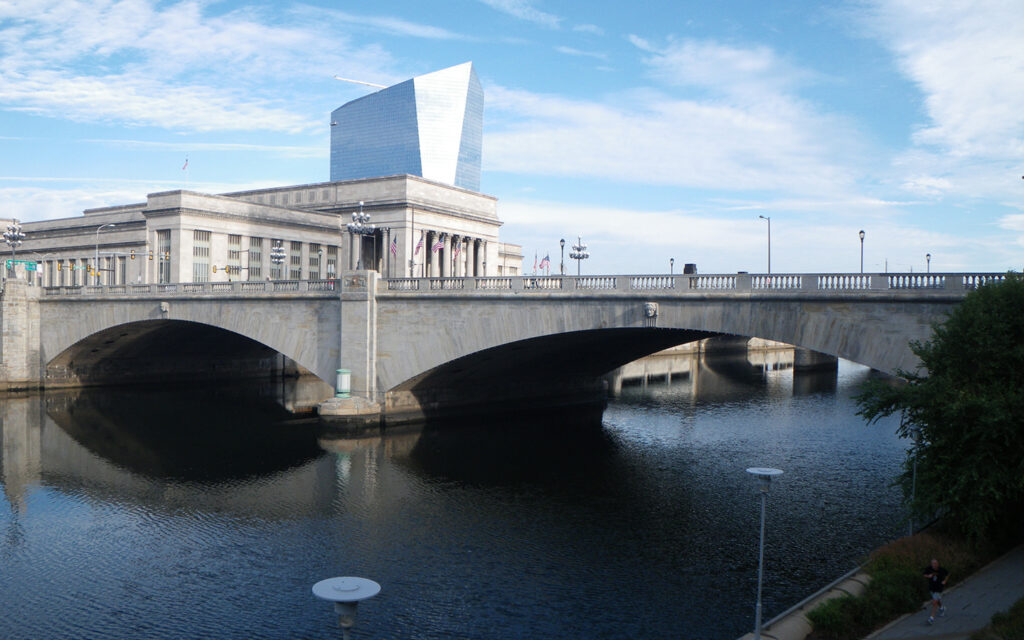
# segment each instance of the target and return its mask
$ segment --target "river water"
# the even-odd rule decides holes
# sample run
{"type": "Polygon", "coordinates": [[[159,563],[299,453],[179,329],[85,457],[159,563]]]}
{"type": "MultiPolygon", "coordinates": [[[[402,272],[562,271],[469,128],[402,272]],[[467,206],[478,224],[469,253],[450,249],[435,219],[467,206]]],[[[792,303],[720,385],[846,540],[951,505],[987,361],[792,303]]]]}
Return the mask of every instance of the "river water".
{"type": "Polygon", "coordinates": [[[903,532],[899,494],[890,485],[907,447],[894,436],[895,423],[864,426],[850,398],[869,371],[842,361],[838,377],[741,366],[697,369],[687,378],[625,389],[598,421],[533,421],[527,424],[480,424],[355,439],[324,437],[310,420],[298,419],[280,408],[281,388],[262,387],[260,397],[228,389],[112,389],[0,398],[3,444],[0,536],[0,638],[340,638],[332,608],[309,592],[316,581],[339,574],[369,577],[383,585],[380,595],[362,604],[353,638],[699,638],[732,640],[754,627],[760,494],[745,467],[772,466],[786,471],[772,486],[768,507],[764,608],[766,620],[851,568],[867,550],[903,532]]]}

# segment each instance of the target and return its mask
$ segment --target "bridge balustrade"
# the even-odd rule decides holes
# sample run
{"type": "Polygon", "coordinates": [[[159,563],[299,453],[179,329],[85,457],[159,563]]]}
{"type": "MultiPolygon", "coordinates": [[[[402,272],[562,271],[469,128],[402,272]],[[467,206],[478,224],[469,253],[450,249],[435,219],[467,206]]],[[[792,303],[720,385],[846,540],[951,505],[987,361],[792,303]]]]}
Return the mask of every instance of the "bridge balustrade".
{"type": "MultiPolygon", "coordinates": [[[[537,291],[614,291],[623,292],[638,291],[688,293],[708,293],[755,292],[767,294],[807,291],[845,293],[895,291],[963,292],[1006,279],[1003,273],[970,273],[948,274],[913,273],[875,274],[739,274],[576,276],[450,277],[380,279],[378,284],[380,292],[411,293],[430,291],[468,292],[479,291],[537,291]]],[[[217,294],[261,294],[311,292],[329,296],[341,290],[341,281],[337,279],[303,281],[293,280],[66,286],[41,288],[45,297],[62,296],[96,297],[217,294]]]]}

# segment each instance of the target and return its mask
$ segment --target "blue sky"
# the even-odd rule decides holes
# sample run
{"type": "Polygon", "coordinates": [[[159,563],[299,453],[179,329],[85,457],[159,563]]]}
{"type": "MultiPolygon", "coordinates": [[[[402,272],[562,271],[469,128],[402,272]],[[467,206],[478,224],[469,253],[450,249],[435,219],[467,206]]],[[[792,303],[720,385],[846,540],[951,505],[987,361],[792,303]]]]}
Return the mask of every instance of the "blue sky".
{"type": "Polygon", "coordinates": [[[452,0],[448,2],[258,2],[150,0],[4,0],[0,10],[0,216],[31,220],[76,216],[85,208],[143,201],[147,193],[182,187],[212,193],[328,180],[330,110],[373,89],[334,80],[334,74],[385,85],[472,60],[486,92],[482,191],[498,198],[503,240],[523,245],[527,265],[548,253],[557,269],[560,238],[584,237],[592,257],[582,266],[587,273],[659,273],[692,261],[705,273],[767,270],[767,217],[771,218],[772,272],[857,271],[860,255],[859,229],[865,229],[865,271],[924,271],[929,252],[933,271],[1022,269],[1024,258],[1024,1],[883,0],[823,3],[779,2],[452,0]]]}

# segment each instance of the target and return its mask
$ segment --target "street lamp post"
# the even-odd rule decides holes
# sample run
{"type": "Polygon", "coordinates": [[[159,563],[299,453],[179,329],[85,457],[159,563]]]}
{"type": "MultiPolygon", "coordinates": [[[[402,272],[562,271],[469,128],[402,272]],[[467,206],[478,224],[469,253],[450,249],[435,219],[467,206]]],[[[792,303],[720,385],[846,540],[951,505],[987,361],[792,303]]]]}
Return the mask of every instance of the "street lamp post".
{"type": "Polygon", "coordinates": [[[761,597],[762,591],[764,556],[764,539],[766,508],[766,503],[772,478],[783,474],[782,470],[771,468],[752,467],[745,470],[760,480],[761,506],[759,554],[757,597],[755,617],[755,640],[761,640],[761,622],[762,604],[761,597]]]}
{"type": "Polygon", "coordinates": [[[280,240],[272,248],[270,254],[270,261],[280,269],[285,260],[285,252],[280,240]]]}
{"type": "Polygon", "coordinates": [[[926,257],[927,273],[930,273],[930,266],[931,254],[927,252],[926,257]]]}
{"type": "Polygon", "coordinates": [[[21,245],[26,235],[21,230],[21,225],[17,219],[13,219],[11,223],[7,226],[6,230],[2,235],[4,242],[8,244],[12,251],[12,262],[16,257],[16,248],[21,245]]]}
{"type": "Polygon", "coordinates": [[[580,276],[582,260],[589,258],[589,254],[587,251],[587,245],[583,243],[580,236],[578,236],[577,244],[572,245],[570,255],[571,259],[577,260],[577,275],[580,276]]]}
{"type": "Polygon", "coordinates": [[[759,218],[763,219],[767,221],[768,238],[767,253],[767,274],[770,275],[771,273],[771,218],[763,215],[759,215],[759,218]]]}
{"type": "Polygon", "coordinates": [[[670,258],[670,275],[674,275],[674,258],[670,258]]]}
{"type": "MultiPolygon", "coordinates": [[[[371,219],[371,215],[363,212],[364,201],[359,201],[359,212],[352,212],[352,222],[347,224],[346,227],[350,234],[361,236],[375,236],[376,232],[376,226],[369,223],[371,219]]],[[[375,246],[373,259],[375,260],[375,246]]],[[[360,258],[361,256],[361,246],[360,248],[360,258]]]]}
{"type": "Polygon", "coordinates": [[[96,283],[97,285],[101,284],[101,275],[98,250],[99,232],[104,228],[114,226],[118,223],[106,223],[97,227],[95,234],[95,245],[94,268],[94,272],[96,276],[96,283]]]}
{"type": "Polygon", "coordinates": [[[564,268],[564,252],[565,242],[564,238],[559,241],[561,252],[560,275],[565,275],[564,268]]]}
{"type": "Polygon", "coordinates": [[[860,239],[860,273],[863,274],[863,266],[864,246],[865,230],[860,230],[858,235],[860,239]]]}
{"type": "Polygon", "coordinates": [[[314,596],[333,603],[335,612],[338,616],[338,621],[342,631],[343,640],[350,638],[350,630],[355,626],[359,602],[377,595],[381,590],[381,586],[375,581],[358,577],[336,577],[322,580],[313,585],[312,590],[314,596]]]}

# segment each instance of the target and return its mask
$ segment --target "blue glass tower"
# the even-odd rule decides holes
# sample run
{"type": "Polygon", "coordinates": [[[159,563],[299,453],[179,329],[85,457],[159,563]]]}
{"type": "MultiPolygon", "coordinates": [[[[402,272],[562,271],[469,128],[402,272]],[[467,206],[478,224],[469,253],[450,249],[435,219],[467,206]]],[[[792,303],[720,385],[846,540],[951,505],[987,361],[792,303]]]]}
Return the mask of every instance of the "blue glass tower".
{"type": "Polygon", "coordinates": [[[482,153],[483,91],[471,62],[417,77],[347,103],[331,113],[331,181],[409,174],[479,192],[482,153]]]}

